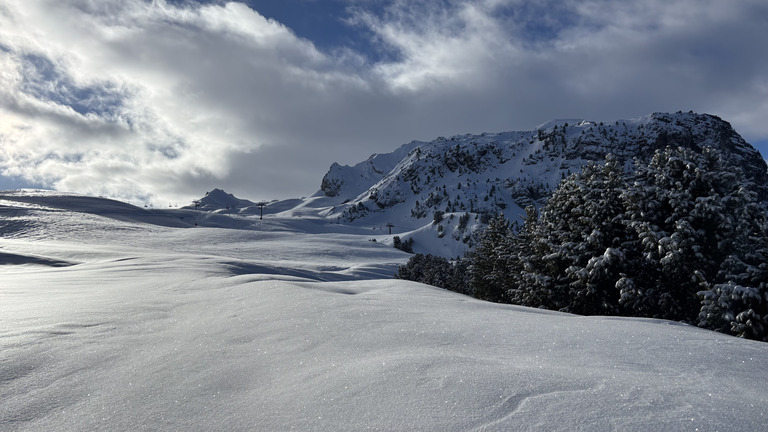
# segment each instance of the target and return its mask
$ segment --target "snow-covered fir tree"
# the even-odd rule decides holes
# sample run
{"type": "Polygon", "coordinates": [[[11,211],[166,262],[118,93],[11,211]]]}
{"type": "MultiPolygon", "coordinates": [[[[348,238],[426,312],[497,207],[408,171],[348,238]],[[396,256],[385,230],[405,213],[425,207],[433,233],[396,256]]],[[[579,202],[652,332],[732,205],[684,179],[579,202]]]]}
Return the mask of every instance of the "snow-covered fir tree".
{"type": "Polygon", "coordinates": [[[622,166],[612,158],[602,165],[591,163],[585,166],[581,172],[573,175],[563,181],[543,209],[532,230],[533,236],[529,241],[530,248],[539,259],[530,260],[519,276],[519,285],[516,289],[530,292],[526,296],[538,299],[545,308],[584,314],[616,314],[618,309],[616,283],[624,269],[624,252],[620,249],[628,240],[627,231],[622,223],[623,206],[620,198],[625,183],[622,166]]]}
{"type": "Polygon", "coordinates": [[[509,272],[510,262],[513,258],[508,252],[510,250],[509,243],[512,237],[509,220],[505,218],[502,213],[490,221],[488,226],[483,232],[477,245],[468,255],[469,263],[469,278],[472,291],[477,298],[495,302],[508,302],[507,293],[510,283],[510,276],[509,272]]]}
{"type": "Polygon", "coordinates": [[[656,152],[649,165],[638,167],[632,183],[624,195],[627,225],[636,232],[642,247],[644,266],[655,273],[655,277],[636,278],[631,284],[622,283],[622,303],[636,314],[696,323],[700,306],[698,292],[724,280],[720,268],[726,257],[746,247],[738,222],[747,216],[745,207],[755,199],[744,185],[748,182],[738,167],[727,163],[718,152],[706,147],[699,153],[685,148],[669,148],[656,152]]]}
{"type": "Polygon", "coordinates": [[[536,224],[539,216],[536,207],[532,205],[525,208],[526,215],[522,227],[516,226],[515,232],[511,239],[506,244],[510,247],[507,252],[509,256],[508,277],[511,281],[508,287],[507,294],[511,303],[534,307],[540,307],[548,296],[548,293],[527,288],[530,287],[544,285],[537,280],[542,277],[532,270],[541,267],[541,258],[533,247],[536,236],[536,224]]]}
{"type": "Polygon", "coordinates": [[[735,240],[738,245],[725,259],[721,265],[718,279],[725,282],[716,283],[709,289],[698,292],[702,299],[702,305],[699,316],[699,325],[705,327],[749,338],[768,342],[768,225],[765,208],[753,200],[742,207],[742,215],[737,221],[733,233],[738,236],[735,240]]]}

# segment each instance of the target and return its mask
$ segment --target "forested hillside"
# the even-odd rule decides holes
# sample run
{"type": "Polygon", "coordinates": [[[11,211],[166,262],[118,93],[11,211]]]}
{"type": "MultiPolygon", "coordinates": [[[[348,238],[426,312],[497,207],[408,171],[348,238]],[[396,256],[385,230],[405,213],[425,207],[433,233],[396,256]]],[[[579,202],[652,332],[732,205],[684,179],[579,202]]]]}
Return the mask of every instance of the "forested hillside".
{"type": "Polygon", "coordinates": [[[768,341],[768,227],[765,202],[760,198],[765,185],[724,156],[724,151],[705,146],[701,151],[681,147],[656,150],[648,165],[636,158],[631,169],[611,155],[602,163],[591,163],[562,182],[542,208],[528,207],[524,223],[511,222],[503,214],[493,220],[480,236],[479,244],[459,262],[449,265],[445,259],[416,257],[399,269],[398,277],[421,281],[468,293],[482,299],[589,315],[615,315],[661,318],[685,322],[747,338],[768,341]]]}

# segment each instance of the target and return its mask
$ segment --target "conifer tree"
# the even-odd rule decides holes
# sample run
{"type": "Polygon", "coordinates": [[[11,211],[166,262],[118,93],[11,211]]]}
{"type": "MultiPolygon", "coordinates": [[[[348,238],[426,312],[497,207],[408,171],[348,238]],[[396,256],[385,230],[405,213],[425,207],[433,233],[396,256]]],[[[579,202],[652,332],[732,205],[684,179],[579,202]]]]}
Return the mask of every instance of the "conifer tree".
{"type": "Polygon", "coordinates": [[[505,218],[502,213],[490,221],[488,227],[482,232],[478,243],[472,251],[467,255],[470,263],[468,268],[470,284],[473,294],[477,298],[495,302],[507,302],[507,297],[506,293],[509,288],[509,274],[508,270],[510,255],[508,246],[511,233],[509,220],[505,218]]]}
{"type": "Polygon", "coordinates": [[[711,288],[698,293],[701,298],[701,309],[698,317],[700,326],[742,337],[768,342],[768,224],[765,205],[761,205],[756,199],[752,199],[734,216],[738,216],[732,233],[735,247],[722,263],[718,277],[719,283],[714,284],[711,288]]]}
{"type": "Polygon", "coordinates": [[[616,314],[619,308],[616,284],[624,267],[624,254],[620,248],[628,239],[628,232],[622,222],[623,206],[620,198],[624,188],[623,170],[617,161],[610,157],[604,165],[592,163],[586,165],[581,172],[572,175],[563,181],[542,210],[534,228],[526,228],[529,245],[535,256],[527,258],[527,265],[523,270],[518,291],[523,291],[522,296],[514,295],[515,299],[523,299],[522,304],[538,303],[539,307],[584,314],[616,314]]]}
{"type": "Polygon", "coordinates": [[[540,307],[543,303],[542,299],[536,297],[536,292],[529,288],[535,285],[534,281],[538,276],[533,270],[539,267],[540,260],[538,254],[533,249],[536,225],[538,221],[538,212],[534,205],[530,205],[525,208],[526,215],[522,227],[516,230],[509,241],[510,249],[510,264],[508,268],[510,275],[510,284],[507,294],[509,301],[514,304],[535,307],[540,307]]]}
{"type": "Polygon", "coordinates": [[[620,283],[622,303],[635,314],[696,323],[702,304],[697,292],[708,290],[713,284],[718,283],[720,268],[726,257],[738,249],[736,222],[743,215],[744,207],[751,199],[743,185],[747,180],[738,168],[729,164],[714,150],[706,148],[700,153],[684,148],[668,148],[656,152],[649,165],[643,167],[639,162],[634,180],[624,196],[627,223],[635,232],[640,243],[645,271],[653,273],[652,277],[637,278],[630,284],[620,283]]]}

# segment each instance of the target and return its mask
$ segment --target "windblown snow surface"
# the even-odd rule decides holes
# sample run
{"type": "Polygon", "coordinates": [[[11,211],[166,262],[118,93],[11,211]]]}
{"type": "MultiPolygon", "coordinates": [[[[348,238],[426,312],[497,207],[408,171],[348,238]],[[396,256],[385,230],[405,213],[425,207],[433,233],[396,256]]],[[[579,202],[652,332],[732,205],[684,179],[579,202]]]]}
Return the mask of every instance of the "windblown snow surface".
{"type": "Polygon", "coordinates": [[[483,302],[443,290],[390,277],[409,256],[383,244],[387,236],[304,216],[238,216],[188,210],[149,210],[107,200],[34,191],[0,192],[0,431],[22,430],[339,431],[683,430],[688,431],[765,430],[768,418],[768,344],[748,341],[668,321],[579,316],[483,302]]]}

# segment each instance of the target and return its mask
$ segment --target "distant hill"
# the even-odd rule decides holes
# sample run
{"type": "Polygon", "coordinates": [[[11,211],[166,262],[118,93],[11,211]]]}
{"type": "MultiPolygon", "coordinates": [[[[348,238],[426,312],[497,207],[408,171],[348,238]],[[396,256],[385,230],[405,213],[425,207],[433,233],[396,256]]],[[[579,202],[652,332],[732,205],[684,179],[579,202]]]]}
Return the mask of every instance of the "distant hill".
{"type": "Polygon", "coordinates": [[[185,207],[188,208],[194,208],[206,211],[212,211],[226,209],[238,209],[252,207],[256,206],[257,204],[249,200],[236,198],[235,196],[220,189],[214,189],[213,191],[207,192],[203,198],[197,200],[190,206],[185,207]]]}

